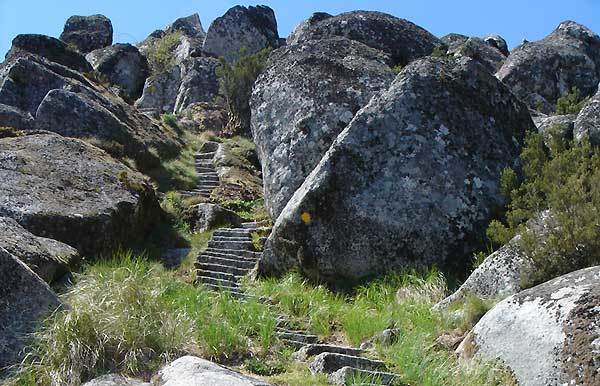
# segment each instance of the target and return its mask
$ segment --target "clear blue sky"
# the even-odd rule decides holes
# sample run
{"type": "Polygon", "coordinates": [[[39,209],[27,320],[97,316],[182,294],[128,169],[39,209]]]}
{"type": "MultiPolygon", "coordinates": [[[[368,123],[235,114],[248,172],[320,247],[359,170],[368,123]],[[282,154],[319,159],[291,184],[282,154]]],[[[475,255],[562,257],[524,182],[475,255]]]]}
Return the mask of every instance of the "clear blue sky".
{"type": "MultiPolygon", "coordinates": [[[[497,33],[505,37],[512,48],[524,39],[536,40],[551,32],[560,21],[570,19],[586,25],[600,34],[600,0],[510,0],[496,1],[474,0],[336,0],[332,1],[300,0],[264,0],[261,4],[269,5],[275,10],[281,36],[287,36],[293,27],[316,11],[324,11],[334,14],[346,11],[359,9],[383,11],[413,21],[439,37],[451,32],[478,36],[497,33]]],[[[204,28],[207,29],[211,21],[235,4],[254,5],[258,3],[241,1],[171,0],[0,0],[0,62],[9,48],[13,36],[22,33],[39,33],[58,37],[67,18],[73,14],[84,15],[101,13],[111,18],[115,32],[114,42],[135,42],[143,40],[149,33],[168,24],[175,19],[196,12],[200,15],[204,28]]]]}

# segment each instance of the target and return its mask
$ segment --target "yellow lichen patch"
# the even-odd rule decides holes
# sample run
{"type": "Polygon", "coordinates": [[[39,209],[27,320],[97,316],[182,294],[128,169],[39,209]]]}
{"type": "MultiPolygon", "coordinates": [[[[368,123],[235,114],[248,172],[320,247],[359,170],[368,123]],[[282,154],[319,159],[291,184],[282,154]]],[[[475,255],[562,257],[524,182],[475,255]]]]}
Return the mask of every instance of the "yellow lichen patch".
{"type": "Polygon", "coordinates": [[[301,219],[304,223],[308,225],[311,221],[311,214],[307,212],[303,212],[301,215],[301,219]]]}

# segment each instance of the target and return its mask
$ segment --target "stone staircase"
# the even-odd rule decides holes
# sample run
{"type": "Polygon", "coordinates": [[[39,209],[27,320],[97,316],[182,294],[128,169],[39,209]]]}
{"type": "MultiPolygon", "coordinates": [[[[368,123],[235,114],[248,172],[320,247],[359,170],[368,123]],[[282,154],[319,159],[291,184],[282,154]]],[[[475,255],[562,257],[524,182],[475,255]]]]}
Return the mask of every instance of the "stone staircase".
{"type": "Polygon", "coordinates": [[[219,186],[220,182],[216,169],[213,163],[213,159],[219,147],[219,143],[215,142],[208,142],[203,145],[201,152],[194,155],[195,159],[195,166],[199,179],[197,187],[194,190],[178,192],[184,197],[201,196],[199,197],[210,198],[213,190],[219,186]]]}
{"type": "MultiPolygon", "coordinates": [[[[291,328],[286,315],[280,315],[278,319],[277,334],[279,339],[285,344],[298,350],[295,354],[297,361],[310,362],[309,367],[313,373],[326,373],[330,383],[336,385],[345,385],[351,379],[368,379],[370,383],[361,383],[365,385],[387,385],[396,384],[398,376],[386,371],[386,365],[382,362],[361,356],[366,352],[361,349],[321,343],[317,336],[304,331],[291,328]]],[[[201,253],[196,263],[197,275],[197,283],[216,291],[224,291],[242,300],[247,299],[250,295],[244,292],[240,285],[241,279],[254,268],[260,257],[261,253],[255,250],[252,242],[251,233],[263,229],[261,225],[255,222],[243,223],[240,228],[226,228],[216,230],[205,251],[201,253]]]]}

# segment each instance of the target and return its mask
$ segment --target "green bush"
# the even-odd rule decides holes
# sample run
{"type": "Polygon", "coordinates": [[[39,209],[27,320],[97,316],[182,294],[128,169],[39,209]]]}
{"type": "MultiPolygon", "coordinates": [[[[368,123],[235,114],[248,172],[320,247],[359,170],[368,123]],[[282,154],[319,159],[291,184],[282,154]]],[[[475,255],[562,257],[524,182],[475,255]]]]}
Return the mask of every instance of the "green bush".
{"type": "Polygon", "coordinates": [[[528,136],[522,153],[524,180],[520,182],[516,181],[516,173],[508,169],[503,173],[501,185],[506,192],[509,200],[508,209],[504,219],[492,221],[487,231],[489,238],[498,246],[505,243],[517,234],[521,234],[521,246],[526,254],[532,259],[536,267],[531,285],[552,277],[592,265],[600,264],[600,230],[596,224],[600,214],[600,157],[587,140],[576,143],[563,137],[557,128],[550,130],[550,139],[545,143],[543,134],[533,133],[528,136]],[[536,220],[545,211],[550,214],[550,223],[543,235],[537,226],[527,226],[527,222],[536,220]]]}
{"type": "Polygon", "coordinates": [[[581,98],[579,89],[577,87],[573,87],[571,91],[557,100],[556,109],[556,114],[559,115],[578,114],[586,103],[589,101],[589,97],[585,98],[581,98]]]}
{"type": "Polygon", "coordinates": [[[174,114],[164,114],[163,116],[162,114],[162,119],[163,123],[173,128],[178,128],[177,118],[176,117],[174,114]]]}
{"type": "Polygon", "coordinates": [[[175,59],[173,55],[173,51],[175,47],[179,42],[181,37],[181,32],[175,31],[167,34],[157,41],[152,43],[148,49],[146,55],[152,74],[157,74],[168,71],[175,66],[175,59]]]}
{"type": "Polygon", "coordinates": [[[230,63],[221,58],[221,66],[217,70],[217,74],[219,78],[219,86],[220,94],[224,101],[228,116],[228,122],[223,134],[230,135],[238,134],[247,135],[250,131],[250,108],[249,104],[253,86],[257,78],[264,68],[270,53],[270,49],[265,49],[255,54],[249,56],[244,49],[240,53],[240,57],[236,62],[230,63]]]}

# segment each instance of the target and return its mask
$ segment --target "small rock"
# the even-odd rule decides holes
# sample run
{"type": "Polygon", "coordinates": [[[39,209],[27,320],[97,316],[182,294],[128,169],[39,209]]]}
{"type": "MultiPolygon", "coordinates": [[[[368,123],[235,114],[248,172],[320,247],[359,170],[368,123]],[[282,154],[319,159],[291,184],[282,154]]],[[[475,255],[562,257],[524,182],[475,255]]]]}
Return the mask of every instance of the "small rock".
{"type": "Polygon", "coordinates": [[[81,386],[151,386],[151,384],[144,382],[123,377],[119,375],[114,374],[110,374],[95,379],[84,384],[81,386]]]}
{"type": "Polygon", "coordinates": [[[244,220],[234,212],[223,208],[215,204],[201,203],[190,208],[190,209],[186,216],[187,221],[191,224],[193,229],[198,232],[204,232],[208,230],[219,226],[230,225],[236,227],[240,226],[243,221],[244,220]]]}
{"type": "Polygon", "coordinates": [[[162,368],[154,380],[153,385],[160,386],[197,386],[201,385],[220,386],[271,386],[268,384],[259,380],[228,369],[206,360],[190,356],[185,356],[162,368]]]}

